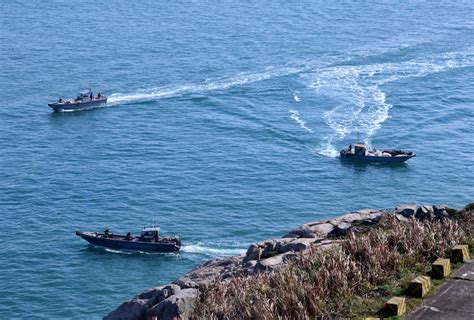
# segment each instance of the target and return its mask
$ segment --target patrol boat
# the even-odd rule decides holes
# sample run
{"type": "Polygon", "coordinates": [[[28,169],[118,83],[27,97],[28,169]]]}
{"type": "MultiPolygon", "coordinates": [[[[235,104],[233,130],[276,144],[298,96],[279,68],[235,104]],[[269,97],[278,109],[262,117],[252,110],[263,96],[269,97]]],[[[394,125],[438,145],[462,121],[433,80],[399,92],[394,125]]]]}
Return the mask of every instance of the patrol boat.
{"type": "Polygon", "coordinates": [[[107,102],[108,97],[99,93],[95,96],[92,91],[84,91],[79,93],[75,99],[63,99],[61,98],[57,101],[53,103],[47,105],[57,112],[66,111],[72,111],[85,109],[95,107],[99,105],[104,104],[107,102]]]}
{"type": "Polygon", "coordinates": [[[406,161],[416,156],[415,152],[410,152],[406,151],[391,149],[384,150],[368,149],[366,145],[358,143],[353,146],[349,144],[349,148],[340,151],[340,156],[342,160],[349,160],[363,162],[395,163],[401,163],[406,161]]]}
{"type": "Polygon", "coordinates": [[[181,246],[181,242],[178,236],[174,237],[168,236],[164,237],[160,237],[159,232],[159,228],[155,226],[151,227],[144,227],[139,236],[131,235],[129,231],[126,235],[112,234],[107,228],[103,233],[97,232],[86,232],[76,231],[76,235],[81,237],[85,240],[94,245],[119,250],[129,250],[153,252],[178,252],[181,246]]]}

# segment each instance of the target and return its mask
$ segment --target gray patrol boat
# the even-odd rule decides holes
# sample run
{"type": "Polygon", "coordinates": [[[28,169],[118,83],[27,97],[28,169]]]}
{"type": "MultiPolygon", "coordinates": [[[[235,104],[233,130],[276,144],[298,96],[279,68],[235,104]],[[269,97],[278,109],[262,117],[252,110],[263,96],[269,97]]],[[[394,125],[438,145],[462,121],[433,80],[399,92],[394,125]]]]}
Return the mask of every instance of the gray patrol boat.
{"type": "Polygon", "coordinates": [[[83,91],[78,94],[76,99],[63,99],[61,98],[56,102],[47,105],[57,112],[81,110],[98,106],[107,102],[108,97],[99,93],[95,96],[92,91],[83,91]]]}
{"type": "Polygon", "coordinates": [[[130,232],[125,235],[111,234],[107,228],[103,233],[97,232],[86,232],[76,231],[76,235],[79,236],[93,245],[104,247],[112,249],[123,250],[145,251],[158,252],[175,252],[179,250],[181,246],[181,242],[178,236],[174,237],[170,236],[162,237],[159,234],[159,228],[155,226],[150,227],[144,227],[140,235],[138,236],[131,235],[130,232]]]}
{"type": "Polygon", "coordinates": [[[358,143],[353,146],[351,145],[346,149],[340,151],[340,158],[343,160],[347,160],[363,162],[395,163],[401,163],[406,161],[416,156],[417,155],[413,152],[398,150],[389,149],[385,150],[378,150],[374,149],[372,150],[368,149],[366,145],[358,143]]]}

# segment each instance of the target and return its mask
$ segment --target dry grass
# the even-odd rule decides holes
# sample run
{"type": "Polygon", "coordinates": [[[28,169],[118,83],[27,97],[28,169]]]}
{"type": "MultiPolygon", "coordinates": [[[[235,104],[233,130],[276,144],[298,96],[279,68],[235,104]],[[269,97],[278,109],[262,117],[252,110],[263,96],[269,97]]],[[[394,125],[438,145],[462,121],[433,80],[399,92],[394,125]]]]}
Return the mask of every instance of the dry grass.
{"type": "Polygon", "coordinates": [[[426,271],[432,261],[438,257],[449,255],[451,246],[461,243],[473,244],[474,234],[474,215],[472,210],[465,210],[456,213],[456,220],[429,222],[412,221],[408,223],[400,223],[390,217],[383,222],[380,228],[370,230],[365,234],[356,236],[352,234],[337,247],[323,252],[313,251],[306,255],[300,257],[276,272],[232,279],[230,283],[214,283],[202,289],[201,298],[196,307],[194,318],[201,319],[269,319],[352,318],[376,314],[386,297],[403,293],[403,289],[408,281],[416,274],[426,271]]]}

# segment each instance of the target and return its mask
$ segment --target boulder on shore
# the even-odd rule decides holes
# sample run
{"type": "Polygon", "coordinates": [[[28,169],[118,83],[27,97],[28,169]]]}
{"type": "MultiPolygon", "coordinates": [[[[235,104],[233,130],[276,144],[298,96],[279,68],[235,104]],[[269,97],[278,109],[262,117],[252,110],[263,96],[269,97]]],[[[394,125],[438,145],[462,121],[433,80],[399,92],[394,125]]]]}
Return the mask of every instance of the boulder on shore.
{"type": "Polygon", "coordinates": [[[349,232],[352,228],[352,224],[348,222],[343,221],[336,225],[334,230],[333,233],[336,236],[343,236],[349,233],[349,232]]]}
{"type": "Polygon", "coordinates": [[[284,236],[284,238],[325,238],[333,231],[334,227],[331,223],[316,222],[316,223],[305,224],[291,231],[291,232],[284,236]]]}
{"type": "Polygon", "coordinates": [[[417,210],[417,207],[415,203],[411,203],[413,204],[408,204],[400,205],[395,208],[395,212],[396,214],[400,214],[405,217],[408,218],[410,218],[414,216],[417,210]]]}
{"type": "Polygon", "coordinates": [[[135,297],[131,300],[123,303],[116,309],[106,316],[105,315],[104,320],[137,320],[144,319],[148,310],[154,305],[177,293],[180,289],[180,287],[176,285],[172,284],[169,285],[157,287],[147,290],[135,297]]]}
{"type": "Polygon", "coordinates": [[[191,317],[199,292],[197,289],[189,288],[187,289],[183,289],[179,291],[175,294],[162,301],[147,311],[146,316],[147,319],[158,319],[162,320],[181,319],[188,319],[191,317]]]}
{"type": "Polygon", "coordinates": [[[424,205],[420,207],[416,210],[415,217],[416,218],[419,220],[431,220],[435,218],[434,213],[433,206],[424,205]]]}
{"type": "Polygon", "coordinates": [[[450,217],[447,211],[448,207],[447,205],[434,205],[433,208],[434,214],[437,219],[450,219],[450,217]]]}

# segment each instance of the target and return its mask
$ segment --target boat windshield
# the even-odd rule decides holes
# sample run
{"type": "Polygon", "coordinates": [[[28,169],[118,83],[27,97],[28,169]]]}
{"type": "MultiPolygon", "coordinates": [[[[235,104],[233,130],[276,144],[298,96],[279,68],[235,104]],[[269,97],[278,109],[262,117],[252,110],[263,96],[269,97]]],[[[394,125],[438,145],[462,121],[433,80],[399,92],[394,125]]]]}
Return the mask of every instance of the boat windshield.
{"type": "Polygon", "coordinates": [[[159,234],[159,228],[157,227],[147,227],[149,228],[144,227],[141,233],[142,238],[143,237],[157,237],[159,234]]]}
{"type": "Polygon", "coordinates": [[[80,99],[88,97],[92,94],[91,93],[90,91],[84,91],[79,93],[78,92],[77,99],[80,99]]]}

